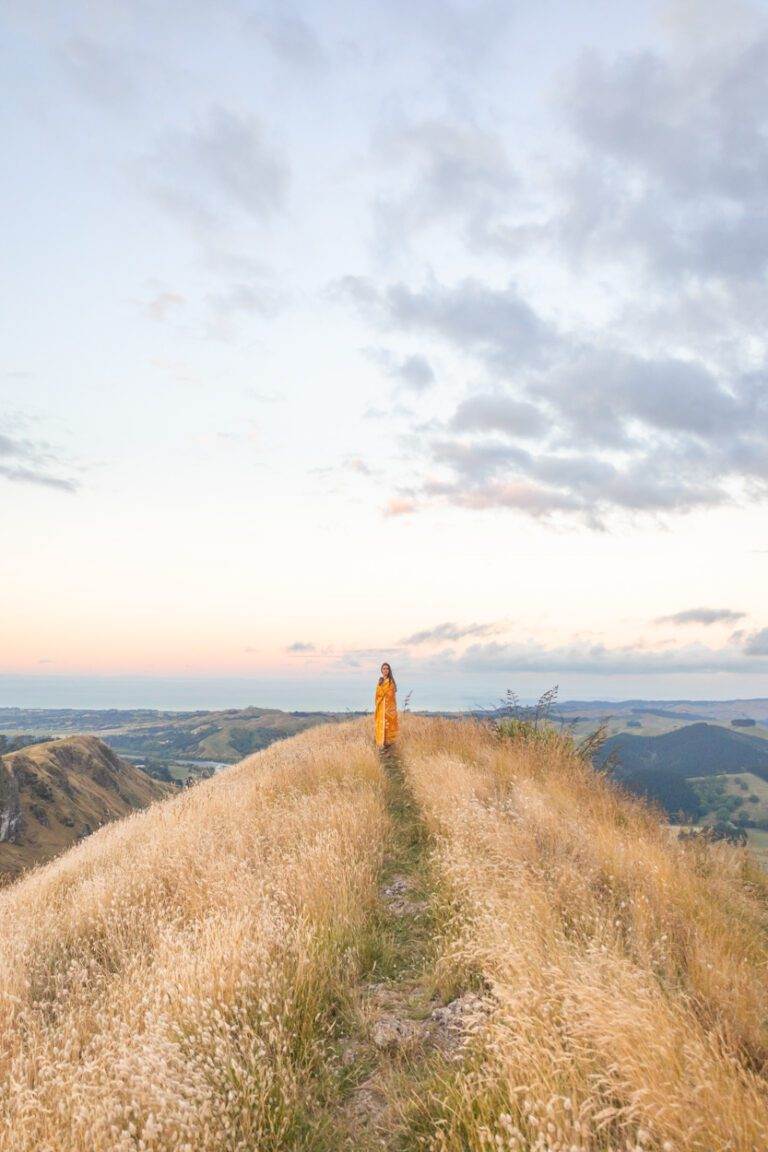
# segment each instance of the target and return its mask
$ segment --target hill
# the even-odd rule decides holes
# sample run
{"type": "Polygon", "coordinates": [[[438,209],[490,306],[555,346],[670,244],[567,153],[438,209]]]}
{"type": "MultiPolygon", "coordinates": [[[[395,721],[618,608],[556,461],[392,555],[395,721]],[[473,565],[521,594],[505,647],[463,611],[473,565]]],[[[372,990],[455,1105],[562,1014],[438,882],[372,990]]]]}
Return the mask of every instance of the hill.
{"type": "Polygon", "coordinates": [[[8,879],[28,867],[48,860],[102,825],[166,796],[171,789],[120,758],[96,737],[79,736],[32,745],[0,757],[0,878],[8,879]]]}
{"type": "Polygon", "coordinates": [[[622,733],[611,737],[606,741],[597,757],[597,764],[603,764],[610,757],[615,758],[619,777],[648,770],[660,770],[678,778],[724,774],[748,771],[768,780],[768,745],[764,740],[747,735],[743,732],[707,723],[694,723],[658,736],[642,736],[622,733]]]}
{"type": "Polygon", "coordinates": [[[486,1152],[491,1148],[746,1152],[768,1146],[768,987],[768,880],[743,848],[672,842],[645,805],[629,798],[583,760],[572,741],[552,732],[513,728],[506,736],[488,723],[405,716],[399,750],[382,758],[374,753],[368,721],[317,728],[258,754],[151,809],[113,823],[0,895],[0,1152],[243,1150],[486,1152]]]}
{"type": "Polygon", "coordinates": [[[6,732],[13,741],[34,739],[34,735],[20,736],[21,732],[66,735],[77,733],[96,733],[117,752],[141,763],[151,775],[163,779],[182,778],[195,769],[194,761],[200,761],[200,767],[236,762],[244,756],[267,747],[274,742],[297,734],[319,724],[338,723],[351,718],[352,713],[288,712],[277,709],[251,707],[216,711],[170,712],[144,710],[40,709],[0,708],[0,742],[6,732]]]}
{"type": "Polygon", "coordinates": [[[748,779],[768,780],[768,743],[763,739],[747,735],[743,731],[714,724],[698,723],[680,727],[658,736],[643,736],[620,732],[607,739],[595,757],[596,767],[609,766],[611,774],[632,792],[661,806],[672,821],[688,823],[738,820],[745,825],[757,825],[763,818],[761,807],[750,801],[748,779]],[[728,778],[738,782],[738,787],[729,790],[728,778]]]}
{"type": "Polygon", "coordinates": [[[286,712],[276,709],[252,708],[185,714],[181,716],[166,715],[151,721],[144,719],[106,738],[120,752],[151,757],[182,758],[228,762],[235,762],[253,752],[264,749],[274,742],[297,734],[320,724],[336,723],[349,719],[348,715],[317,712],[286,712]]]}

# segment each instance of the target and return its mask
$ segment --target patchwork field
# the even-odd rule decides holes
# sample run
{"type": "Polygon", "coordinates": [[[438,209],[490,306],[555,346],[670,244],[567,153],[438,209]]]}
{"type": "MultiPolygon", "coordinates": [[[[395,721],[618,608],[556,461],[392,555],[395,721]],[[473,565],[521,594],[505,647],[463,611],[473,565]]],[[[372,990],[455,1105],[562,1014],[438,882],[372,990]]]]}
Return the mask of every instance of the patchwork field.
{"type": "Polygon", "coordinates": [[[755,820],[768,820],[768,781],[748,772],[737,774],[726,774],[709,777],[690,777],[689,781],[695,788],[704,803],[716,815],[721,808],[723,818],[737,820],[741,812],[755,820]]]}

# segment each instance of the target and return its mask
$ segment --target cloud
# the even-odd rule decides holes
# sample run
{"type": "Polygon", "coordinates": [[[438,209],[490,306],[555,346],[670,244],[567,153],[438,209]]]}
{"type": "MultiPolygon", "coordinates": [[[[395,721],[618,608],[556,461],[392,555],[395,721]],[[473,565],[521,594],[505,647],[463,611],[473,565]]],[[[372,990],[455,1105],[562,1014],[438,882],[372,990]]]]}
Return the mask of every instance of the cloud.
{"type": "Polygon", "coordinates": [[[401,379],[406,386],[416,392],[424,392],[435,383],[436,378],[435,373],[429,361],[424,355],[414,354],[404,358],[400,363],[392,368],[391,375],[401,379]]]}
{"type": "Polygon", "coordinates": [[[510,395],[481,393],[473,396],[459,404],[450,422],[452,430],[463,432],[500,432],[515,437],[528,437],[539,436],[547,430],[549,422],[542,409],[527,401],[522,401],[510,395]]]}
{"type": "Polygon", "coordinates": [[[252,114],[216,104],[186,126],[169,128],[158,136],[154,150],[140,161],[140,177],[148,195],[190,232],[199,249],[198,258],[207,276],[207,290],[188,298],[175,291],[162,290],[145,306],[149,317],[163,321],[177,317],[185,307],[187,328],[197,327],[202,338],[228,341],[238,336],[238,323],[253,318],[273,318],[285,305],[285,295],[278,280],[254,246],[261,243],[261,229],[272,224],[286,206],[290,181],[290,168],[283,151],[265,124],[252,114]]]}
{"type": "Polygon", "coordinates": [[[439,338],[463,355],[473,357],[497,381],[492,389],[483,386],[460,402],[444,424],[444,434],[430,438],[420,434],[422,478],[412,483],[413,499],[424,509],[434,499],[468,509],[509,508],[534,516],[573,515],[594,527],[604,527],[613,513],[664,516],[741,501],[763,501],[768,495],[768,370],[725,374],[694,358],[670,355],[655,357],[577,339],[537,315],[512,284],[500,291],[466,279],[451,287],[432,283],[416,291],[400,283],[377,289],[368,279],[348,278],[340,289],[381,326],[439,338]],[[526,451],[511,442],[520,438],[537,441],[535,450],[526,451]]]}
{"type": "Polygon", "coordinates": [[[712,673],[735,673],[768,671],[768,660],[759,660],[754,657],[768,656],[768,642],[764,651],[751,653],[733,646],[719,649],[696,645],[661,651],[647,650],[638,645],[611,648],[600,643],[577,643],[551,648],[542,647],[535,644],[504,644],[491,642],[472,646],[453,661],[457,669],[464,672],[489,672],[511,674],[534,672],[552,675],[565,674],[591,674],[611,676],[626,674],[654,675],[712,673]]]}
{"type": "Polygon", "coordinates": [[[470,440],[437,436],[430,443],[432,461],[449,467],[461,480],[465,487],[515,469],[523,471],[534,467],[534,459],[528,451],[517,446],[497,439],[470,440]]]}
{"type": "Polygon", "coordinates": [[[380,198],[376,204],[377,220],[383,243],[388,246],[395,241],[400,245],[442,220],[458,221],[470,235],[483,230],[485,220],[507,205],[518,180],[510,165],[504,143],[499,135],[472,124],[457,123],[446,119],[432,119],[383,129],[375,134],[373,145],[377,162],[396,168],[404,186],[400,191],[380,198]]]}
{"type": "Polygon", "coordinates": [[[311,653],[316,651],[316,646],[312,643],[297,641],[287,647],[286,651],[290,653],[294,653],[298,654],[303,653],[311,653]]]}
{"type": "Polygon", "coordinates": [[[747,432],[762,402],[745,380],[729,381],[729,388],[701,363],[672,357],[652,358],[604,347],[587,346],[574,350],[560,363],[549,377],[533,384],[533,393],[551,405],[566,436],[604,447],[633,447],[632,425],[639,424],[649,433],[661,431],[672,435],[693,437],[703,442],[718,443],[747,432]]]}
{"type": "Polygon", "coordinates": [[[47,473],[30,468],[20,467],[10,467],[0,464],[0,477],[14,483],[28,484],[73,493],[79,489],[76,482],[72,480],[47,474],[47,473]]]}
{"type": "Polygon", "coordinates": [[[474,278],[467,278],[452,286],[431,282],[423,287],[414,289],[403,283],[396,283],[380,288],[364,277],[348,276],[336,281],[335,292],[338,298],[352,302],[384,328],[439,337],[458,349],[478,356],[492,368],[499,371],[519,370],[521,364],[537,364],[547,360],[558,338],[554,328],[539,316],[523,297],[513,281],[501,289],[490,287],[474,278]]]}
{"type": "Polygon", "coordinates": [[[768,222],[763,193],[768,153],[764,112],[768,95],[768,24],[761,18],[737,41],[725,35],[717,46],[703,43],[699,51],[636,51],[609,63],[594,51],[584,53],[562,89],[562,107],[582,150],[582,158],[563,184],[565,209],[558,223],[561,241],[579,253],[614,258],[633,253],[662,278],[716,277],[724,282],[761,278],[768,267],[768,222]]]}
{"type": "Polygon", "coordinates": [[[35,450],[31,441],[19,439],[0,433],[0,458],[27,458],[31,456],[35,450]]]}
{"type": "Polygon", "coordinates": [[[402,646],[412,646],[437,643],[448,641],[457,641],[468,637],[489,635],[499,630],[500,624],[471,624],[462,626],[455,623],[445,622],[423,631],[419,631],[397,642],[402,646]]]}
{"type": "Polygon", "coordinates": [[[768,628],[764,628],[749,637],[744,647],[744,651],[751,657],[759,657],[764,656],[768,657],[768,628]]]}
{"type": "Polygon", "coordinates": [[[417,511],[418,506],[415,501],[407,498],[402,498],[392,497],[385,506],[383,514],[387,517],[399,517],[409,515],[417,511]]]}
{"type": "Polygon", "coordinates": [[[151,319],[164,322],[186,305],[186,299],[182,294],[171,291],[162,291],[154,295],[144,306],[146,314],[151,319]]]}
{"type": "Polygon", "coordinates": [[[207,114],[188,128],[170,130],[162,138],[154,155],[146,164],[155,197],[166,209],[205,233],[213,232],[225,221],[240,218],[265,224],[285,205],[289,181],[289,169],[286,159],[272,142],[266,129],[256,117],[216,105],[207,114]]]}
{"type": "Polygon", "coordinates": [[[375,470],[371,468],[369,464],[361,457],[352,457],[347,460],[344,466],[349,470],[361,475],[370,476],[375,474],[375,470]]]}
{"type": "Polygon", "coordinates": [[[477,484],[470,487],[460,484],[427,481],[424,486],[425,494],[458,507],[475,511],[507,509],[523,513],[535,519],[546,519],[556,513],[581,513],[590,518],[596,517],[596,510],[587,508],[576,498],[538,485],[522,482],[488,483],[477,484]]]}
{"type": "Polygon", "coordinates": [[[216,316],[224,320],[243,315],[255,315],[267,318],[275,316],[279,310],[280,305],[277,294],[266,279],[253,282],[235,282],[223,289],[207,294],[206,302],[216,316]]]}
{"type": "Polygon", "coordinates": [[[400,656],[404,655],[399,648],[382,646],[377,648],[367,648],[363,649],[357,648],[344,649],[335,653],[335,657],[337,664],[343,667],[360,667],[366,664],[377,666],[383,661],[395,660],[399,662],[400,656]]]}
{"type": "Polygon", "coordinates": [[[744,618],[746,613],[725,608],[720,609],[700,607],[684,610],[670,615],[659,617],[655,623],[683,625],[694,624],[706,626],[722,623],[733,624],[744,618]]]}
{"type": "Polygon", "coordinates": [[[470,440],[437,437],[429,443],[431,460],[449,471],[447,479],[430,478],[423,481],[423,494],[468,509],[509,508],[540,518],[558,513],[573,514],[595,527],[603,527],[603,518],[619,510],[635,514],[680,512],[700,507],[712,507],[727,501],[726,493],[708,480],[703,469],[690,469],[687,477],[674,453],[648,449],[619,464],[589,453],[530,451],[496,439],[470,440]]]}
{"type": "Polygon", "coordinates": [[[87,99],[100,107],[119,109],[129,105],[140,92],[131,66],[133,54],[123,46],[120,51],[89,37],[72,37],[62,44],[59,55],[70,78],[87,99]]]}
{"type": "Polygon", "coordinates": [[[197,302],[176,291],[161,289],[140,306],[149,319],[162,323],[183,323],[187,328],[199,326],[199,330],[205,338],[228,340],[237,332],[237,322],[245,318],[272,318],[281,310],[282,302],[280,294],[268,273],[262,266],[250,281],[240,280],[228,283],[205,293],[197,302]]]}
{"type": "Polygon", "coordinates": [[[285,11],[277,11],[270,14],[259,13],[250,18],[250,27],[265,41],[280,60],[301,72],[313,74],[324,72],[328,66],[327,56],[314,28],[299,16],[285,11]]]}
{"type": "Polygon", "coordinates": [[[261,319],[271,319],[281,311],[283,302],[280,293],[265,273],[257,279],[250,282],[238,281],[206,294],[203,301],[204,313],[207,319],[204,331],[211,340],[229,340],[237,333],[238,321],[254,317],[261,319]]]}
{"type": "MultiPolygon", "coordinates": [[[[338,293],[381,330],[421,339],[428,355],[435,344],[468,362],[479,381],[451,413],[440,412],[440,436],[425,435],[423,411],[414,430],[422,442],[409,479],[409,499],[421,511],[438,501],[467,509],[512,509],[529,516],[576,519],[594,528],[609,528],[616,515],[664,517],[732,504],[764,503],[768,497],[768,343],[758,322],[768,306],[768,218],[764,193],[768,156],[768,19],[746,6],[734,21],[726,5],[671,5],[655,49],[625,52],[613,59],[585,52],[559,81],[557,115],[572,144],[559,157],[511,168],[505,139],[481,124],[438,118],[382,128],[375,138],[386,170],[387,190],[375,209],[405,234],[442,227],[455,277],[450,283],[434,272],[422,283],[351,276],[338,282],[338,293]],[[520,271],[504,283],[477,273],[478,260],[495,247],[497,256],[520,271]],[[533,301],[566,299],[555,318],[533,301]],[[542,293],[551,279],[560,292],[542,293]]],[[[447,267],[432,253],[428,267],[447,267]]]]}
{"type": "Polygon", "coordinates": [[[75,494],[79,487],[76,481],[68,477],[58,474],[58,469],[66,466],[45,442],[13,437],[0,433],[0,477],[10,482],[37,486],[75,494]]]}
{"type": "Polygon", "coordinates": [[[424,354],[418,353],[401,356],[386,348],[373,347],[364,349],[366,355],[375,363],[384,368],[388,376],[396,381],[404,388],[415,393],[425,393],[436,383],[437,377],[431,361],[424,354]]]}

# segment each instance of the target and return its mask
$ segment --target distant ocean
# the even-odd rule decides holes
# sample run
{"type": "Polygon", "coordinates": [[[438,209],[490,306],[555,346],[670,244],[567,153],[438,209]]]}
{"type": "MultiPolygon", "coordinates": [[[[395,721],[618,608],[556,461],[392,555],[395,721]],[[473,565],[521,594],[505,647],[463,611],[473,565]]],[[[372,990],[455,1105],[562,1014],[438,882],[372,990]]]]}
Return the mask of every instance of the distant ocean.
{"type": "MultiPolygon", "coordinates": [[[[260,677],[73,676],[62,674],[0,674],[0,708],[147,709],[162,711],[216,710],[254,706],[276,708],[287,711],[371,711],[376,668],[358,675],[272,678],[260,677]]],[[[726,686],[718,676],[696,684],[694,690],[670,677],[665,683],[602,677],[561,686],[560,701],[615,701],[625,700],[746,700],[765,695],[763,682],[733,683],[740,678],[732,676],[726,686]]],[[[412,711],[462,711],[499,706],[504,697],[508,678],[489,673],[438,677],[402,668],[398,677],[398,699],[402,708],[410,691],[412,711]]],[[[509,678],[523,704],[533,703],[556,679],[545,674],[522,674],[509,678]]]]}
{"type": "MultiPolygon", "coordinates": [[[[0,675],[0,707],[98,709],[154,709],[164,711],[215,710],[250,706],[273,707],[288,711],[366,711],[372,708],[374,682],[364,676],[352,678],[299,678],[193,677],[24,675],[0,675]]],[[[459,679],[453,682],[434,683],[426,679],[412,683],[400,679],[399,694],[401,706],[408,691],[413,688],[411,707],[415,710],[460,710],[497,704],[504,689],[491,689],[459,679]]]]}

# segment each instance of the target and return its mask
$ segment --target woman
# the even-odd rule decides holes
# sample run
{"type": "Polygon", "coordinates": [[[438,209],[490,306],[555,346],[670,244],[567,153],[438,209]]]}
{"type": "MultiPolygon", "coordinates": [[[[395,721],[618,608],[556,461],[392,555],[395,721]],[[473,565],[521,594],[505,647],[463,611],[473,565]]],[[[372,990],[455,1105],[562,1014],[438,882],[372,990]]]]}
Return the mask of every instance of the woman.
{"type": "Polygon", "coordinates": [[[381,667],[381,674],[376,687],[375,698],[375,711],[374,715],[375,741],[380,748],[387,748],[398,735],[398,720],[396,698],[396,691],[397,687],[389,663],[383,663],[381,667]]]}

